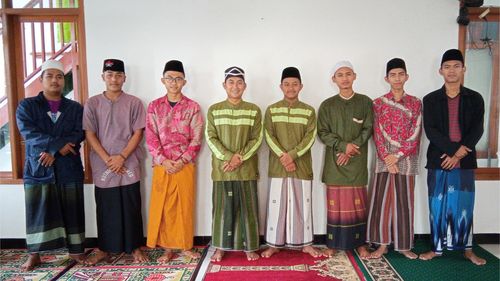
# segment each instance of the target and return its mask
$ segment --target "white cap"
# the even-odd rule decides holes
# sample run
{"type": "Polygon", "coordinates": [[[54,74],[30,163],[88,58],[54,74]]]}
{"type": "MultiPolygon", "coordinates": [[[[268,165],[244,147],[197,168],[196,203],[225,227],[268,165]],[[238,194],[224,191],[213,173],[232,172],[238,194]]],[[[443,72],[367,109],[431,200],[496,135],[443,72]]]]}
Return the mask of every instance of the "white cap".
{"type": "Polygon", "coordinates": [[[42,72],[48,69],[55,69],[59,70],[64,73],[64,70],[63,65],[61,62],[54,60],[46,60],[42,65],[42,72]]]}
{"type": "Polygon", "coordinates": [[[346,67],[350,68],[353,72],[354,71],[353,66],[350,62],[346,60],[342,60],[342,61],[337,62],[333,68],[331,74],[331,76],[334,76],[337,71],[341,68],[346,67]]]}

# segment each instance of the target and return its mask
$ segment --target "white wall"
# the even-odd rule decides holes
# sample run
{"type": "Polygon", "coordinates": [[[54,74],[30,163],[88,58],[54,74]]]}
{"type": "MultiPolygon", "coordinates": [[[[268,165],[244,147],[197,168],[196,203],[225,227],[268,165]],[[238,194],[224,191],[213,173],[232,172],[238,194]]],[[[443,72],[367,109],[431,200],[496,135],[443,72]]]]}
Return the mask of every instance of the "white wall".
{"type": "Polygon", "coordinates": [[[483,6],[498,6],[496,7],[500,6],[500,0],[485,0],[483,4],[483,6]]]}
{"type": "MultiPolygon", "coordinates": [[[[85,12],[88,72],[90,95],[102,92],[104,85],[100,78],[103,58],[120,58],[126,62],[127,81],[124,90],[141,98],[145,104],[165,94],[160,78],[164,63],[173,58],[184,62],[188,83],[184,89],[186,95],[198,101],[205,113],[211,103],[226,99],[222,85],[224,68],[234,65],[241,66],[247,73],[247,89],[243,98],[257,104],[265,111],[266,106],[283,97],[278,87],[282,68],[295,65],[301,70],[304,86],[300,99],[317,108],[322,101],[337,92],[330,79],[330,70],[337,60],[351,59],[358,76],[354,89],[374,98],[389,90],[383,79],[386,62],[393,57],[401,57],[406,60],[410,77],[407,87],[407,92],[420,97],[441,86],[442,82],[437,72],[441,56],[446,49],[457,47],[458,26],[455,22],[458,12],[458,0],[437,1],[433,0],[409,1],[338,1],[326,0],[306,2],[298,0],[216,1],[129,1],[85,1],[85,12]]],[[[22,186],[0,186],[0,238],[24,237],[24,204],[22,186]]],[[[198,161],[197,185],[196,236],[210,236],[211,206],[210,151],[204,142],[198,161]]],[[[497,182],[477,182],[477,193],[475,233],[500,233],[498,201],[500,194],[497,182]]],[[[314,171],[314,222],[316,234],[325,234],[326,215],[324,187],[320,180],[324,146],[318,140],[313,147],[314,171]]],[[[428,233],[426,173],[422,163],[416,189],[415,233],[428,233]]],[[[267,148],[264,143],[259,153],[261,177],[259,191],[260,204],[263,210],[266,202],[267,148]]],[[[91,237],[96,235],[92,185],[86,187],[87,234],[91,237]]],[[[143,183],[143,214],[146,219],[151,179],[150,156],[146,159],[143,183]]],[[[421,148],[424,153],[428,143],[424,135],[421,148]]]]}

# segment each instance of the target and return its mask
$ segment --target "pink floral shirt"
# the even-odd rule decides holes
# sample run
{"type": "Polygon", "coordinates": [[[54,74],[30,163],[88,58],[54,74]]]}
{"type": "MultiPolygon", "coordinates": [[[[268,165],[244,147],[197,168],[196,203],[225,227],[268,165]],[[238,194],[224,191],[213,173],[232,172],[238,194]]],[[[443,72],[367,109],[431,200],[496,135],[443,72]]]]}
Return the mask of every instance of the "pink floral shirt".
{"type": "Polygon", "coordinates": [[[386,166],[383,160],[390,154],[399,154],[400,158],[397,164],[401,175],[414,175],[418,174],[418,157],[420,142],[422,119],[422,102],[417,98],[405,93],[400,101],[395,101],[392,91],[380,97],[373,102],[374,122],[374,139],[378,156],[376,162],[376,173],[387,172],[386,166]]]}
{"type": "Polygon", "coordinates": [[[166,96],[164,96],[155,100],[150,103],[147,110],[146,129],[146,143],[149,151],[153,158],[153,165],[161,165],[164,160],[168,159],[176,161],[180,159],[185,163],[194,162],[197,155],[201,147],[201,143],[203,132],[203,117],[201,113],[199,104],[184,96],[173,108],[168,102],[166,96]]]}

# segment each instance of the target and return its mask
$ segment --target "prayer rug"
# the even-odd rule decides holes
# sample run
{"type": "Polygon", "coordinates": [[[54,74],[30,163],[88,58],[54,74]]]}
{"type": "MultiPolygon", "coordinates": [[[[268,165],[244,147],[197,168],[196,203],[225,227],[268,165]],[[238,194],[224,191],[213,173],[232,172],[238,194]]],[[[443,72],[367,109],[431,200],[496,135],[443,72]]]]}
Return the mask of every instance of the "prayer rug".
{"type": "Polygon", "coordinates": [[[28,272],[24,272],[20,270],[22,264],[27,260],[29,253],[24,249],[6,249],[0,251],[0,280],[4,281],[31,280],[39,280],[41,281],[54,279],[56,277],[66,270],[68,267],[76,263],[69,258],[67,251],[63,250],[46,252],[41,254],[42,264],[33,270],[28,272]]]}
{"type": "MultiPolygon", "coordinates": [[[[203,280],[207,281],[222,280],[236,280],[240,281],[253,280],[290,280],[299,281],[334,280],[365,280],[361,271],[357,265],[352,254],[349,252],[339,251],[333,258],[314,258],[309,255],[298,250],[293,250],[285,249],[269,258],[261,258],[255,261],[248,261],[244,252],[230,251],[226,252],[221,262],[214,263],[210,263],[208,267],[203,280]]],[[[206,259],[210,259],[211,254],[207,254],[206,259]]]]}
{"type": "MultiPolygon", "coordinates": [[[[164,264],[157,263],[156,260],[163,254],[163,250],[159,249],[144,249],[145,253],[149,256],[150,262],[134,264],[132,255],[123,254],[112,257],[109,263],[101,262],[95,266],[89,267],[81,265],[76,265],[58,279],[59,280],[86,281],[110,280],[131,281],[138,281],[142,280],[151,281],[171,281],[173,280],[178,281],[191,280],[200,259],[194,259],[179,253],[175,254],[172,260],[164,264]]],[[[195,248],[196,251],[202,253],[205,248],[195,248]]]]}
{"type": "MultiPolygon", "coordinates": [[[[402,255],[392,250],[380,259],[362,260],[356,255],[356,259],[367,273],[367,280],[442,280],[446,281],[461,280],[467,280],[496,281],[500,280],[500,260],[496,257],[479,246],[475,246],[473,249],[476,254],[487,261],[486,265],[480,266],[476,266],[463,257],[463,251],[444,251],[443,257],[436,257],[430,261],[416,260],[409,260],[402,255]]],[[[430,247],[427,241],[420,240],[415,242],[414,252],[418,254],[429,251],[430,247]]]]}

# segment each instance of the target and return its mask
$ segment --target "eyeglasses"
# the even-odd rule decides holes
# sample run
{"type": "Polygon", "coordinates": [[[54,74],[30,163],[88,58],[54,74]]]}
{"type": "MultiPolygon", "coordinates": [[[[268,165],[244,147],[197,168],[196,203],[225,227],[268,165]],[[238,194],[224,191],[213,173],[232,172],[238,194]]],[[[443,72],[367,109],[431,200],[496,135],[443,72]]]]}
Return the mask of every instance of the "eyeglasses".
{"type": "Polygon", "coordinates": [[[183,79],[185,78],[179,77],[171,77],[170,76],[162,78],[165,79],[166,82],[171,83],[176,82],[174,83],[179,83],[185,80],[183,79]]]}

